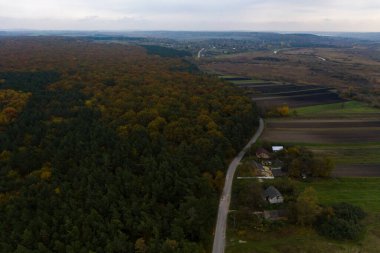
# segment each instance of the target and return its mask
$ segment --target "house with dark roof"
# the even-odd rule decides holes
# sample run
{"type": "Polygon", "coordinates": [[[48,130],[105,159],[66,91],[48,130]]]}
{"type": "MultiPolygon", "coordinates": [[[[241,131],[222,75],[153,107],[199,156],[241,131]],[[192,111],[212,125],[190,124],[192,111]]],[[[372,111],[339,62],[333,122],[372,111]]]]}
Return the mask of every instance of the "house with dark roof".
{"type": "Polygon", "coordinates": [[[274,186],[271,186],[267,188],[262,194],[263,199],[267,201],[271,204],[276,204],[283,203],[284,201],[284,199],[282,195],[274,186]]]}
{"type": "Polygon", "coordinates": [[[271,171],[270,167],[266,166],[264,166],[261,164],[255,161],[252,161],[252,166],[257,172],[257,176],[262,177],[273,177],[272,171],[271,171]]]}
{"type": "Polygon", "coordinates": [[[261,164],[253,160],[251,163],[253,167],[261,172],[265,171],[264,166],[261,164]]]}
{"type": "Polygon", "coordinates": [[[256,151],[256,157],[260,159],[270,159],[271,154],[270,153],[270,152],[263,148],[258,148],[256,151]]]}

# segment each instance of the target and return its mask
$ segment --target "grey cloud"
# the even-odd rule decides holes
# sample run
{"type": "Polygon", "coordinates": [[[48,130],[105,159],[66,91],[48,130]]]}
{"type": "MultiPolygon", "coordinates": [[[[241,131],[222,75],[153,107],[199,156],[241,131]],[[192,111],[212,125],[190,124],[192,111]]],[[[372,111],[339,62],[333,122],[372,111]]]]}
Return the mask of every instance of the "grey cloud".
{"type": "Polygon", "coordinates": [[[229,30],[233,29],[240,30],[307,30],[344,29],[344,23],[349,29],[378,31],[380,27],[380,5],[379,0],[247,0],[33,0],[16,0],[10,1],[0,0],[0,29],[12,28],[53,29],[89,29],[93,30],[100,29],[113,30],[122,29],[129,30],[133,29],[148,30],[154,29],[189,30],[229,30]]]}

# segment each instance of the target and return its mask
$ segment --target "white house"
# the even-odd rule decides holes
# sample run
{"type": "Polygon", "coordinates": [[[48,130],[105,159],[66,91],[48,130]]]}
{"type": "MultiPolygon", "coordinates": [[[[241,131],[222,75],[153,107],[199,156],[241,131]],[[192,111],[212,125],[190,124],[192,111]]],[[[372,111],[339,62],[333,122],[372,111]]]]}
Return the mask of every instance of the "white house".
{"type": "Polygon", "coordinates": [[[271,204],[277,204],[285,202],[282,195],[275,187],[271,186],[264,191],[262,195],[264,199],[270,203],[271,204]]]}
{"type": "Polygon", "coordinates": [[[282,146],[272,146],[272,148],[273,152],[277,152],[282,150],[285,148],[282,146]]]}

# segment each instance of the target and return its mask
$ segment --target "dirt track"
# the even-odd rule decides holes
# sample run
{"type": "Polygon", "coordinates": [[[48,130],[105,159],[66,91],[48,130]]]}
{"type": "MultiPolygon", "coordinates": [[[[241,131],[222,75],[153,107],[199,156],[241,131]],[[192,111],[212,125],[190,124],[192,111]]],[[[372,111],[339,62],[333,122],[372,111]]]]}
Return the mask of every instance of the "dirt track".
{"type": "Polygon", "coordinates": [[[335,171],[333,171],[332,175],[338,177],[380,177],[380,165],[337,165],[335,171]]]}
{"type": "Polygon", "coordinates": [[[367,121],[363,120],[359,121],[349,120],[325,120],[321,121],[313,120],[299,120],[301,121],[294,120],[292,121],[279,121],[267,122],[266,129],[263,135],[263,139],[272,141],[273,142],[287,142],[310,143],[347,143],[370,142],[380,142],[380,120],[369,120],[367,121]]]}

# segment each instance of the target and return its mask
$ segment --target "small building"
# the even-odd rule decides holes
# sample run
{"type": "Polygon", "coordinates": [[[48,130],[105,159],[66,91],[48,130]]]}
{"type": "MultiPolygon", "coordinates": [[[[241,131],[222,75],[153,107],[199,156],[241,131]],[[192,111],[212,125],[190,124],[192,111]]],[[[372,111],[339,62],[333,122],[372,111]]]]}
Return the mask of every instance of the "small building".
{"type": "Polygon", "coordinates": [[[274,152],[278,152],[283,150],[285,148],[282,146],[272,146],[272,151],[274,152]]]}
{"type": "Polygon", "coordinates": [[[264,199],[270,203],[271,204],[279,204],[284,202],[283,196],[282,195],[275,187],[271,186],[264,191],[262,195],[264,199]]]}
{"type": "Polygon", "coordinates": [[[270,154],[271,156],[270,151],[269,153],[266,149],[262,148],[258,148],[256,151],[256,157],[260,159],[270,159],[270,154]]]}

